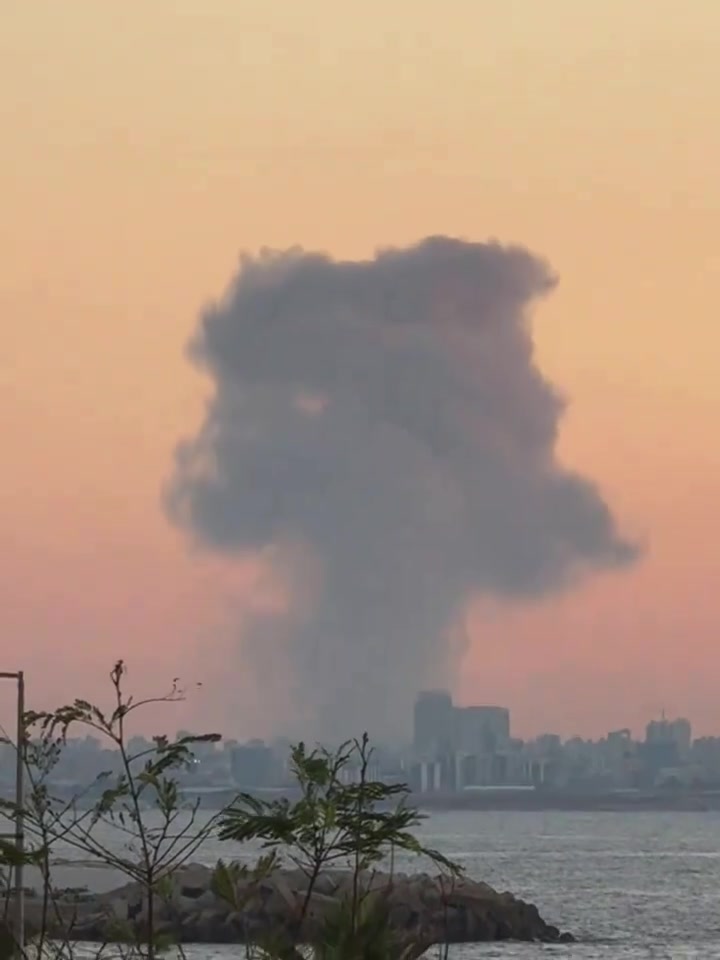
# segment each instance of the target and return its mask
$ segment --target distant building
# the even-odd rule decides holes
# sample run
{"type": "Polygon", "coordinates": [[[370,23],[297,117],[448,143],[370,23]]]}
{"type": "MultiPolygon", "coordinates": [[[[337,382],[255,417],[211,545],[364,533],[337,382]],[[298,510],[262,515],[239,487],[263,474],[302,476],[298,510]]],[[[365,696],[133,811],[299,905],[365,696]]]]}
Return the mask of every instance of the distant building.
{"type": "Polygon", "coordinates": [[[691,737],[691,724],[683,718],[670,722],[663,716],[660,720],[652,721],[647,725],[645,741],[641,746],[642,772],[644,781],[649,784],[653,784],[661,778],[662,771],[677,768],[688,762],[690,757],[691,737]]]}
{"type": "Polygon", "coordinates": [[[433,759],[454,751],[456,736],[456,713],[451,696],[446,690],[421,691],[416,700],[414,710],[414,749],[417,757],[423,759],[433,759]]]}
{"type": "Polygon", "coordinates": [[[276,780],[275,759],[273,751],[263,741],[253,740],[246,744],[235,747],[231,753],[231,775],[236,784],[243,788],[261,788],[273,786],[276,780]]]}
{"type": "Polygon", "coordinates": [[[456,709],[457,750],[472,755],[495,754],[508,748],[510,740],[510,716],[508,708],[495,706],[469,706],[456,709]]]}
{"type": "Polygon", "coordinates": [[[545,758],[555,758],[562,752],[562,741],[559,735],[551,733],[542,733],[534,740],[534,745],[538,753],[545,758]]]}
{"type": "Polygon", "coordinates": [[[417,763],[412,766],[409,771],[408,784],[411,790],[418,793],[427,793],[440,791],[442,788],[442,765],[440,761],[434,760],[424,760],[417,763]]]}
{"type": "Polygon", "coordinates": [[[674,744],[679,760],[686,760],[689,754],[692,740],[692,730],[690,722],[682,717],[671,722],[663,717],[660,721],[650,721],[646,728],[646,744],[674,744]]]}
{"type": "Polygon", "coordinates": [[[142,736],[137,735],[130,738],[127,745],[128,754],[132,757],[138,757],[156,749],[156,745],[152,740],[148,740],[142,736]]]}
{"type": "Polygon", "coordinates": [[[694,741],[692,745],[692,761],[700,771],[699,778],[707,784],[720,785],[720,737],[702,737],[694,741]]]}
{"type": "Polygon", "coordinates": [[[602,773],[608,776],[612,786],[628,788],[637,784],[640,773],[637,756],[637,746],[632,739],[630,729],[623,729],[609,732],[601,745],[602,773]]]}

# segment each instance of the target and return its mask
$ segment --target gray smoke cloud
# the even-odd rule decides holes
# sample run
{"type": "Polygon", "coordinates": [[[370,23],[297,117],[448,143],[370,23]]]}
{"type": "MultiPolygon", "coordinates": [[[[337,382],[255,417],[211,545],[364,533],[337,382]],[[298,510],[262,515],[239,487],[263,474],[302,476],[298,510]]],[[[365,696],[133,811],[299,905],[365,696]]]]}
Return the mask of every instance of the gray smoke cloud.
{"type": "Polygon", "coordinates": [[[192,361],[210,374],[216,388],[199,435],[180,446],[166,501],[171,518],[202,544],[226,553],[274,545],[301,585],[304,566],[318,571],[309,602],[273,621],[259,620],[239,644],[237,663],[227,665],[231,690],[234,670],[254,668],[259,684],[280,685],[304,736],[335,737],[370,729],[377,736],[406,732],[416,691],[430,684],[451,683],[462,650],[450,634],[469,597],[475,593],[525,599],[562,588],[584,571],[625,566],[638,557],[637,547],[621,535],[606,503],[592,482],[560,466],[554,450],[565,401],[535,365],[527,311],[534,300],[552,291],[556,279],[546,264],[522,248],[433,237],[409,248],[380,250],[371,261],[349,262],[297,249],[245,257],[224,298],[205,311],[189,349],[192,361]]]}

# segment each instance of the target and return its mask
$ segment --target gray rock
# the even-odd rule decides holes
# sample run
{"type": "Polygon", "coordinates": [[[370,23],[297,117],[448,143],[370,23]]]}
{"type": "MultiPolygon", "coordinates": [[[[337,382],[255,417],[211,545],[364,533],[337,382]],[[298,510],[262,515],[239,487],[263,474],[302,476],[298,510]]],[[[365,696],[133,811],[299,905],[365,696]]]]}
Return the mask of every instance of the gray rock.
{"type": "Polygon", "coordinates": [[[110,915],[116,919],[124,921],[128,919],[128,901],[123,898],[115,898],[108,903],[110,915]]]}
{"type": "Polygon", "coordinates": [[[200,910],[218,909],[222,906],[222,902],[210,889],[206,889],[200,896],[195,899],[196,908],[200,910]]]}
{"type": "MultiPolygon", "coordinates": [[[[572,937],[543,921],[536,907],[505,893],[500,894],[487,884],[466,878],[432,877],[426,874],[410,875],[367,870],[358,879],[357,888],[362,897],[371,896],[386,907],[390,925],[405,942],[419,944],[437,942],[475,942],[509,939],[555,943],[572,941],[572,937]]],[[[213,870],[194,863],[178,871],[172,879],[171,891],[166,899],[158,898],[154,909],[157,928],[173,933],[181,942],[227,943],[255,942],[272,934],[290,945],[297,933],[309,880],[300,870],[277,870],[257,883],[245,875],[238,881],[234,904],[222,902],[212,891],[213,870]]],[[[68,909],[75,911],[72,938],[83,940],[101,940],[125,924],[141,938],[147,927],[147,899],[139,884],[128,884],[113,893],[95,897],[89,904],[68,903],[68,909]]],[[[320,874],[310,897],[302,933],[311,941],[319,936],[326,918],[353,894],[354,884],[351,872],[334,870],[320,874]]],[[[27,914],[33,916],[33,900],[28,901],[27,914]]]]}
{"type": "MultiPolygon", "coordinates": [[[[313,886],[314,892],[326,896],[333,896],[339,890],[339,879],[337,875],[329,873],[321,874],[316,880],[313,886]]],[[[307,876],[303,885],[299,888],[295,888],[303,892],[307,891],[309,884],[307,876]]]]}

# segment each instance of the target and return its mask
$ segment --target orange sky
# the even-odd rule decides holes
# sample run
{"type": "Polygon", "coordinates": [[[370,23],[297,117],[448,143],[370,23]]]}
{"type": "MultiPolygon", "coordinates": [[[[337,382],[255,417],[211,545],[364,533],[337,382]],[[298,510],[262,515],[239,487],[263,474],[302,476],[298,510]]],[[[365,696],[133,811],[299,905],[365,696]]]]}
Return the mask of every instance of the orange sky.
{"type": "MultiPolygon", "coordinates": [[[[155,0],[151,3],[37,0],[7,5],[0,34],[1,212],[0,223],[0,431],[3,451],[0,496],[0,669],[26,668],[36,703],[99,692],[104,668],[119,654],[129,660],[141,689],[179,674],[213,681],[255,581],[251,562],[229,572],[192,554],[163,518],[158,500],[178,437],[196,427],[207,388],[186,363],[182,349],[202,303],[223,289],[242,249],[300,244],[345,256],[366,256],[379,244],[408,243],[432,232],[519,242],[548,257],[561,276],[560,289],[535,315],[539,363],[573,400],[560,442],[562,458],[597,479],[630,534],[647,539],[649,554],[635,572],[599,578],[569,596],[513,613],[476,604],[470,623],[474,641],[458,691],[459,699],[508,703],[519,734],[548,728],[596,735],[610,726],[639,726],[661,709],[690,715],[699,730],[719,732],[720,602],[717,574],[720,383],[716,375],[720,297],[720,75],[718,0],[632,2],[617,0],[372,0],[350,5],[328,0],[155,0]]],[[[210,724],[233,723],[206,689],[192,709],[210,724]]]]}

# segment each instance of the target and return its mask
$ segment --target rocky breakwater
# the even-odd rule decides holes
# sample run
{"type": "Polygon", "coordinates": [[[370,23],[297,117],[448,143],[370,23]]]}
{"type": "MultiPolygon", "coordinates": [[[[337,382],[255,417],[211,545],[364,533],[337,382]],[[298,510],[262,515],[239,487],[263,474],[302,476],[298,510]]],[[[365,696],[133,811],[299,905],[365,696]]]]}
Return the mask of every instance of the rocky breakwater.
{"type": "MultiPolygon", "coordinates": [[[[302,940],[312,943],[318,936],[324,921],[353,898],[353,875],[345,871],[327,871],[318,877],[309,896],[308,879],[300,870],[277,870],[260,880],[245,876],[235,877],[232,898],[220,893],[213,869],[198,865],[188,865],[174,873],[154,900],[154,924],[156,933],[186,943],[229,943],[258,942],[267,937],[285,936],[297,940],[302,917],[302,940]]],[[[506,893],[500,893],[484,882],[424,874],[391,874],[375,872],[361,875],[358,886],[360,898],[373,897],[386,913],[389,926],[404,942],[415,941],[425,944],[512,940],[556,943],[574,940],[544,921],[535,906],[506,893]]],[[[76,940],[103,942],[130,935],[142,938],[147,933],[148,917],[147,897],[140,886],[131,884],[107,894],[76,898],[61,909],[66,929],[53,931],[76,940]]]]}

